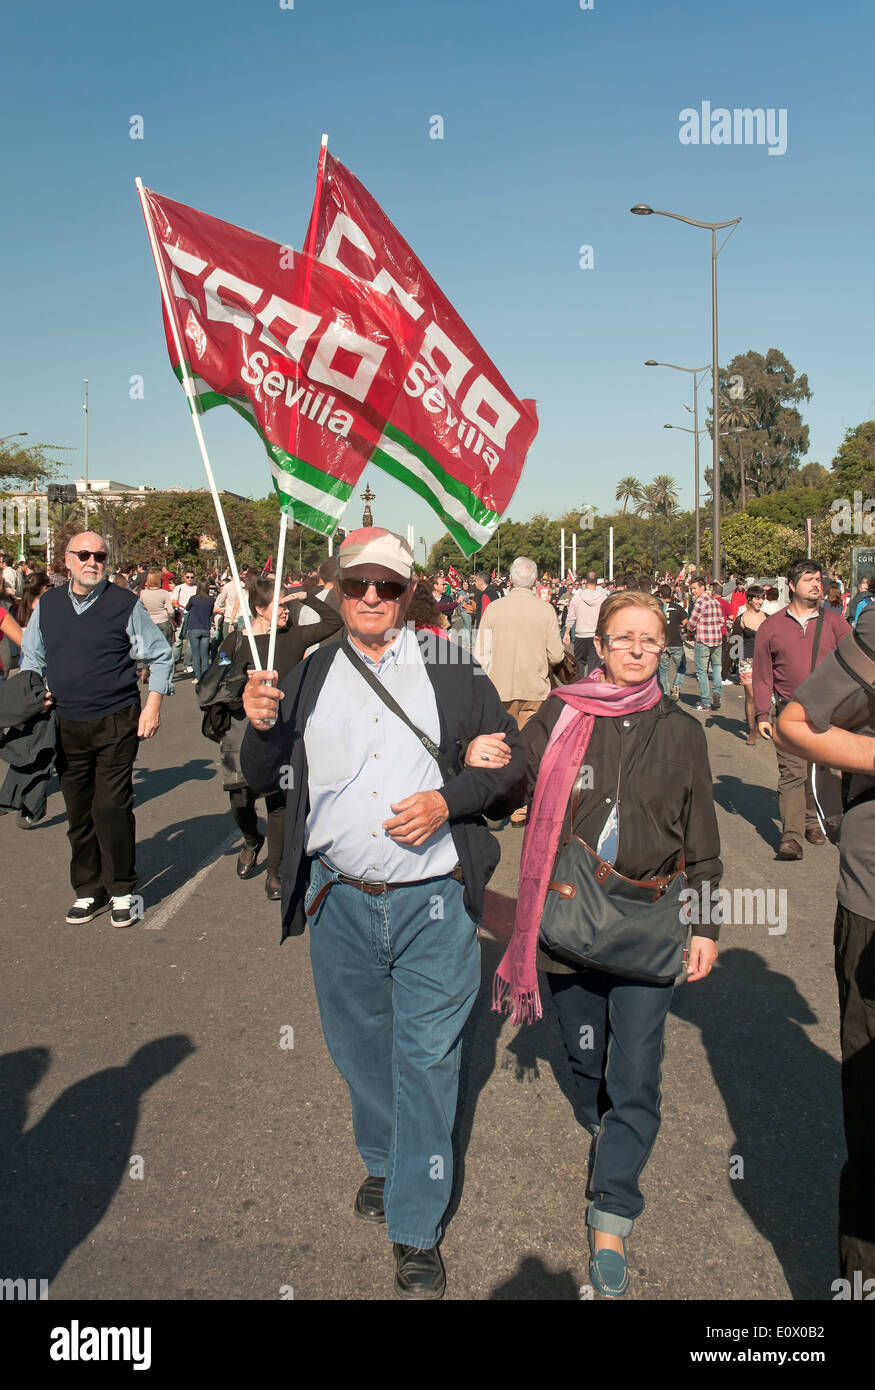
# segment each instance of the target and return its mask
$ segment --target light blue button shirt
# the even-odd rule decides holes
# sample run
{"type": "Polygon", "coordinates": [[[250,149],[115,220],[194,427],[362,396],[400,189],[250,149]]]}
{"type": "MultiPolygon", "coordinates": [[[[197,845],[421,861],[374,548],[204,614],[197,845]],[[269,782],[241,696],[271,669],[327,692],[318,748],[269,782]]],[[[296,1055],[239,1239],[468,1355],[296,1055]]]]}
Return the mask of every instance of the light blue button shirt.
{"type": "MultiPolygon", "coordinates": [[[[420,847],[405,846],[390,838],[382,823],[395,815],[391,805],[417,793],[442,788],[440,768],[413,732],[388,708],[338,649],[305,729],[304,740],[308,765],[310,810],[307,823],[307,855],[321,854],[347,875],[372,881],[416,881],[450,873],[459,860],[447,822],[420,847]]],[[[407,627],[377,662],[354,647],[412,722],[439,745],[440,727],[435,694],[414,632],[407,627]]]]}
{"type": "MultiPolygon", "coordinates": [[[[165,695],[173,695],[173,658],[170,646],[149,615],[143,604],[138,601],[132,609],[126,630],[131,646],[131,659],[146,662],[150,667],[149,691],[165,695]]],[[[23,632],[21,669],[45,673],[45,648],[39,620],[39,604],[23,632]]],[[[71,580],[66,587],[73,610],[77,615],[87,610],[102,593],[108,581],[104,578],[83,598],[73,592],[71,580]]]]}

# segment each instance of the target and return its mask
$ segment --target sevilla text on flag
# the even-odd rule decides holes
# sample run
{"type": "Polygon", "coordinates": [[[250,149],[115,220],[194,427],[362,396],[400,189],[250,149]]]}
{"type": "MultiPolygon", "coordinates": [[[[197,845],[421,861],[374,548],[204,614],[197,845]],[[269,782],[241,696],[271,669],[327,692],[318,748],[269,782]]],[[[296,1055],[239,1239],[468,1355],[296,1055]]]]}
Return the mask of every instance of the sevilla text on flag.
{"type": "Polygon", "coordinates": [[[411,363],[416,326],[382,293],[301,253],[145,189],[188,360],[180,363],[165,309],[165,329],[172,365],[181,382],[185,377],[201,411],[226,403],[256,428],[268,452],[273,480],[281,505],[298,522],[327,535],[334,530],[363,471],[383,433],[411,363]]]}
{"type": "Polygon", "coordinates": [[[470,556],[490,539],[511,499],[538,426],[535,402],[518,399],[428,272],[370,194],[341,163],[327,153],[315,231],[315,251],[322,262],[393,298],[415,335],[415,357],[404,380],[402,392],[373,454],[374,462],[422,496],[438,514],[464,553],[470,556]]]}

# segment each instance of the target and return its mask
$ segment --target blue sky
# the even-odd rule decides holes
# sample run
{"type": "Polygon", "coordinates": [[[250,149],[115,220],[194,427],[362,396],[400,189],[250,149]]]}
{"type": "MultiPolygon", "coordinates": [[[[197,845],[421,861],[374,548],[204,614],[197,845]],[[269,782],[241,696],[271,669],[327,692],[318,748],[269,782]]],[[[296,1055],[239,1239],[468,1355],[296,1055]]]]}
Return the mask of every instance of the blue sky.
{"type": "MultiPolygon", "coordinates": [[[[849,0],[826,7],[738,0],[732,5],[599,0],[585,12],[576,0],[441,0],[296,0],[292,10],[268,0],[69,6],[51,2],[6,11],[0,109],[4,198],[0,435],[27,429],[31,438],[71,446],[69,477],[82,473],[82,378],[90,381],[90,474],[138,484],[202,486],[203,473],[183,394],[172,376],[161,330],[158,287],[132,180],[282,242],[301,244],[308,219],[320,135],[382,204],[517,392],[537,399],[541,426],[508,515],[516,520],[590,504],[609,510],[619,476],[673,474],[687,506],[692,501],[692,439],[662,425],[687,424],[688,378],[642,366],[646,357],[689,365],[710,360],[710,234],[664,218],[633,218],[627,209],[639,201],[703,220],[744,219],[719,260],[721,362],[741,351],[777,347],[810,379],[810,458],[828,465],[848,427],[875,415],[872,336],[871,12],[849,0]],[[681,145],[679,111],[705,101],[713,106],[786,108],[788,148],[781,157],[760,146],[681,145]],[[594,269],[578,268],[580,245],[594,247],[594,269]],[[429,139],[429,118],[444,117],[444,140],[429,139]],[[144,400],[128,398],[133,374],[144,377],[144,400]],[[129,139],[131,116],[143,116],[144,140],[129,139]]],[[[267,461],[255,436],[230,410],[207,415],[205,434],[220,486],[257,497],[270,491],[267,461]]],[[[372,468],[376,521],[435,541],[444,529],[424,503],[372,468]]]]}

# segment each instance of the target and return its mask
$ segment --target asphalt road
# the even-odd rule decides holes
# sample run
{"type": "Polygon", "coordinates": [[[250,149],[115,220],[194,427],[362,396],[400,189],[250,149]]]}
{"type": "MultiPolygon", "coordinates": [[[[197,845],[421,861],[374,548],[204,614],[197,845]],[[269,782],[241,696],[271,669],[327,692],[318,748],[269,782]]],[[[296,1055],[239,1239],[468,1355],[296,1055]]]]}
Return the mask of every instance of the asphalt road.
{"type": "MultiPolygon", "coordinates": [[[[325,1052],[304,937],[279,945],[278,907],[264,898],[264,868],[248,883],[235,878],[236,838],[210,744],[202,738],[190,680],[166,703],[159,737],[143,746],[135,773],[142,924],[113,930],[106,915],[78,928],[64,923],[70,892],[63,803],[56,789],[41,827],[21,832],[11,815],[0,820],[3,885],[0,1066],[0,1206],[4,1275],[49,1277],[51,1299],[280,1299],[380,1299],[390,1296],[394,1262],[384,1229],[354,1220],[350,1204],[364,1172],[352,1141],[347,1091],[325,1052]]],[[[786,932],[770,931],[768,922],[724,927],[718,964],[708,980],[677,989],[667,1029],[662,1130],[642,1181],[647,1207],[629,1244],[632,1299],[829,1299],[836,1268],[836,1187],[843,1152],[832,932],[837,855],[833,847],[807,848],[803,863],[778,863],[775,753],[765,743],[749,750],[739,736],[742,692],[729,686],[708,733],[728,887],[786,889],[786,932]]],[[[588,1280],[584,1190],[587,1143],[573,1116],[570,1076],[548,1002],[541,1023],[518,1031],[489,1009],[489,991],[517,881],[521,832],[500,830],[503,859],[492,882],[483,935],[483,988],[467,1033],[458,1131],[464,1178],[443,1243],[450,1300],[578,1299],[588,1280]]]]}

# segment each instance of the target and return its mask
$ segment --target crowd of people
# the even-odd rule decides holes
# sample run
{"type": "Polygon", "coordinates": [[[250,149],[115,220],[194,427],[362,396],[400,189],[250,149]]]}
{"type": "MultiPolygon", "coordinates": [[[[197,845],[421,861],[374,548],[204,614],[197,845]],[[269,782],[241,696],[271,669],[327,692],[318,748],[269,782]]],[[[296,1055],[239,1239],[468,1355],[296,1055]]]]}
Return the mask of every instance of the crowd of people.
{"type": "Polygon", "coordinates": [[[507,573],[417,575],[406,540],[379,527],[352,531],[318,573],[275,578],[258,568],[241,570],[242,592],[227,573],[146,563],[110,566],[106,541],[90,531],[71,538],[62,571],[0,564],[3,682],[0,687],[0,754],[11,764],[0,802],[27,829],[42,819],[53,764],[66,807],[74,900],[65,921],[86,924],[108,909],[114,927],[138,921],[133,767],[140,741],[156,736],[163,701],[190,674],[242,841],[235,872],[250,879],[267,842],[266,897],[280,903],[283,939],[309,927],[313,973],[327,1046],[350,1091],[355,1139],[366,1173],[352,1204],[358,1218],[386,1226],[396,1256],[395,1293],[409,1299],[441,1298],[447,1279],[439,1247],[453,1182],[453,1133],[462,1035],[481,980],[477,926],[500,848],[485,819],[524,829],[514,931],[494,981],[494,1004],[525,1024],[542,1014],[538,969],[544,971],[591,1143],[585,1184],[592,1284],[604,1296],[621,1297],[630,1283],[627,1242],[645,1206],[639,1182],[659,1131],[665,1022],[676,983],[703,981],[716,961],[719,913],[679,906],[679,892],[716,898],[723,870],[705,730],[728,681],[745,692],[744,744],[776,743],[781,830],[777,859],[792,861],[826,840],[809,775],[812,761],[845,773],[835,942],[848,1157],[839,1198],[842,1273],[875,1276],[873,995],[870,945],[875,934],[875,763],[875,677],[859,679],[860,662],[875,661],[875,608],[865,580],[851,597],[810,558],[793,563],[781,580],[732,574],[724,585],[697,574],[556,579],[520,555],[507,573]],[[246,622],[263,668],[275,628],[272,671],[254,669],[246,622]],[[442,660],[441,641],[456,643],[476,660],[442,660]],[[696,681],[696,703],[682,699],[687,676],[696,681]]]}

